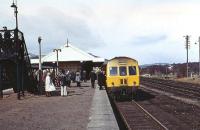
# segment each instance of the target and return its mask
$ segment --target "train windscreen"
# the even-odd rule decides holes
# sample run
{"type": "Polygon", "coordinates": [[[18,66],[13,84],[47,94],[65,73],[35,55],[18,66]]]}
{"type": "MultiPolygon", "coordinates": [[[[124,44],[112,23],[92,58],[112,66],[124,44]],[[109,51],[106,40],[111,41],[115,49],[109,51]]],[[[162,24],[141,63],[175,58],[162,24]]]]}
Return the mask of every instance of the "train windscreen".
{"type": "Polygon", "coordinates": [[[127,71],[126,66],[121,66],[119,67],[120,75],[121,76],[126,76],[127,75],[127,71]]]}
{"type": "Polygon", "coordinates": [[[116,76],[118,74],[117,69],[117,67],[110,67],[110,76],[116,76]]]}
{"type": "Polygon", "coordinates": [[[129,75],[136,75],[136,67],[134,66],[129,66],[129,75]]]}

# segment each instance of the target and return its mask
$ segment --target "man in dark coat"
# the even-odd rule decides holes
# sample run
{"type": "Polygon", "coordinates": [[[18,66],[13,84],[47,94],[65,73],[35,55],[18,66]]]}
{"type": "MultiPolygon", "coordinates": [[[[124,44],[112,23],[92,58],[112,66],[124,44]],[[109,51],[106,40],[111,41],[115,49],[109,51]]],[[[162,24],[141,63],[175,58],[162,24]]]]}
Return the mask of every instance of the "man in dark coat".
{"type": "Polygon", "coordinates": [[[69,69],[66,73],[66,77],[67,85],[69,88],[71,84],[71,75],[69,71],[69,69]]]}
{"type": "Polygon", "coordinates": [[[82,79],[85,83],[86,81],[86,72],[87,71],[83,70],[82,75],[82,79]]]}
{"type": "Polygon", "coordinates": [[[3,48],[4,50],[3,45],[3,37],[1,33],[0,34],[0,56],[3,52],[3,48]]]}
{"type": "Polygon", "coordinates": [[[96,75],[94,71],[91,71],[90,75],[91,83],[92,88],[94,88],[95,81],[96,79],[96,75]]]}
{"type": "Polygon", "coordinates": [[[105,76],[101,70],[98,74],[98,85],[100,86],[99,90],[100,90],[104,89],[101,87],[104,86],[105,80],[105,76]]]}

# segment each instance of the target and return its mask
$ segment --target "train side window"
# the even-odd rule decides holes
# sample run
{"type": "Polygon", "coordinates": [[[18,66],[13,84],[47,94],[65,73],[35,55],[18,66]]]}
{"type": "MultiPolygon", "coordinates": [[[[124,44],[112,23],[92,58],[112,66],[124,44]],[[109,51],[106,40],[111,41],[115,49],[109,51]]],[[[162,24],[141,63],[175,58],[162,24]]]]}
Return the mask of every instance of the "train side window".
{"type": "Polygon", "coordinates": [[[117,67],[110,67],[110,76],[116,76],[118,74],[117,69],[117,67]]]}
{"type": "Polygon", "coordinates": [[[127,75],[127,71],[126,66],[121,66],[119,67],[120,75],[121,76],[126,76],[127,75]]]}
{"type": "Polygon", "coordinates": [[[134,66],[129,66],[129,75],[136,75],[136,67],[134,66]]]}

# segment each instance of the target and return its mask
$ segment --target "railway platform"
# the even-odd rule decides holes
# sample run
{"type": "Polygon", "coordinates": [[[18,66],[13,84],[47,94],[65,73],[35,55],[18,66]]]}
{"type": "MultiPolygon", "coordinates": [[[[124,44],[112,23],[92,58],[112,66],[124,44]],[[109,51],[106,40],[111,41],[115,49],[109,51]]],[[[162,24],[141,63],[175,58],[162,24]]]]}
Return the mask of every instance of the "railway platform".
{"type": "MultiPolygon", "coordinates": [[[[3,130],[50,130],[88,130],[86,129],[93,130],[106,130],[119,129],[105,90],[98,90],[98,88],[94,89],[90,87],[90,83],[89,81],[85,83],[81,83],[81,87],[77,87],[74,82],[70,88],[67,88],[68,92],[68,96],[62,98],[60,95],[55,95],[50,97],[46,97],[45,95],[40,96],[27,93],[26,92],[24,97],[20,100],[16,100],[16,94],[12,90],[8,90],[4,91],[4,96],[2,100],[0,100],[0,128],[3,130]]],[[[60,90],[57,88],[58,94],[60,90]]]]}
{"type": "Polygon", "coordinates": [[[114,114],[110,103],[107,95],[106,90],[101,90],[97,89],[100,87],[96,87],[94,94],[93,100],[92,102],[92,106],[90,112],[89,122],[87,128],[89,130],[119,130],[119,128],[114,114]]]}

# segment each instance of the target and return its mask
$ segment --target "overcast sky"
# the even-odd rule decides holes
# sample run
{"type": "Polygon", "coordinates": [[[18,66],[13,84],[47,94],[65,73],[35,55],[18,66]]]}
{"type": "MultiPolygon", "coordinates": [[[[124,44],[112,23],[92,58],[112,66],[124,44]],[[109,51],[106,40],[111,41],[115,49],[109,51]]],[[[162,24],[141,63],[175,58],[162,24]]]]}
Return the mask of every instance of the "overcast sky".
{"type": "MultiPolygon", "coordinates": [[[[116,56],[128,56],[138,60],[139,64],[160,63],[182,63],[186,61],[186,53],[184,35],[191,35],[191,47],[189,51],[189,61],[198,61],[198,45],[194,44],[200,35],[200,0],[164,0],[143,0],[18,0],[19,16],[19,28],[24,34],[29,53],[38,54],[38,45],[37,40],[38,36],[42,36],[42,53],[45,54],[51,52],[53,48],[58,48],[66,43],[68,37],[72,44],[86,51],[105,58],[109,59],[116,56]]],[[[13,10],[10,6],[12,4],[12,0],[0,0],[0,27],[6,26],[10,29],[15,28],[15,22],[13,10]]]]}

